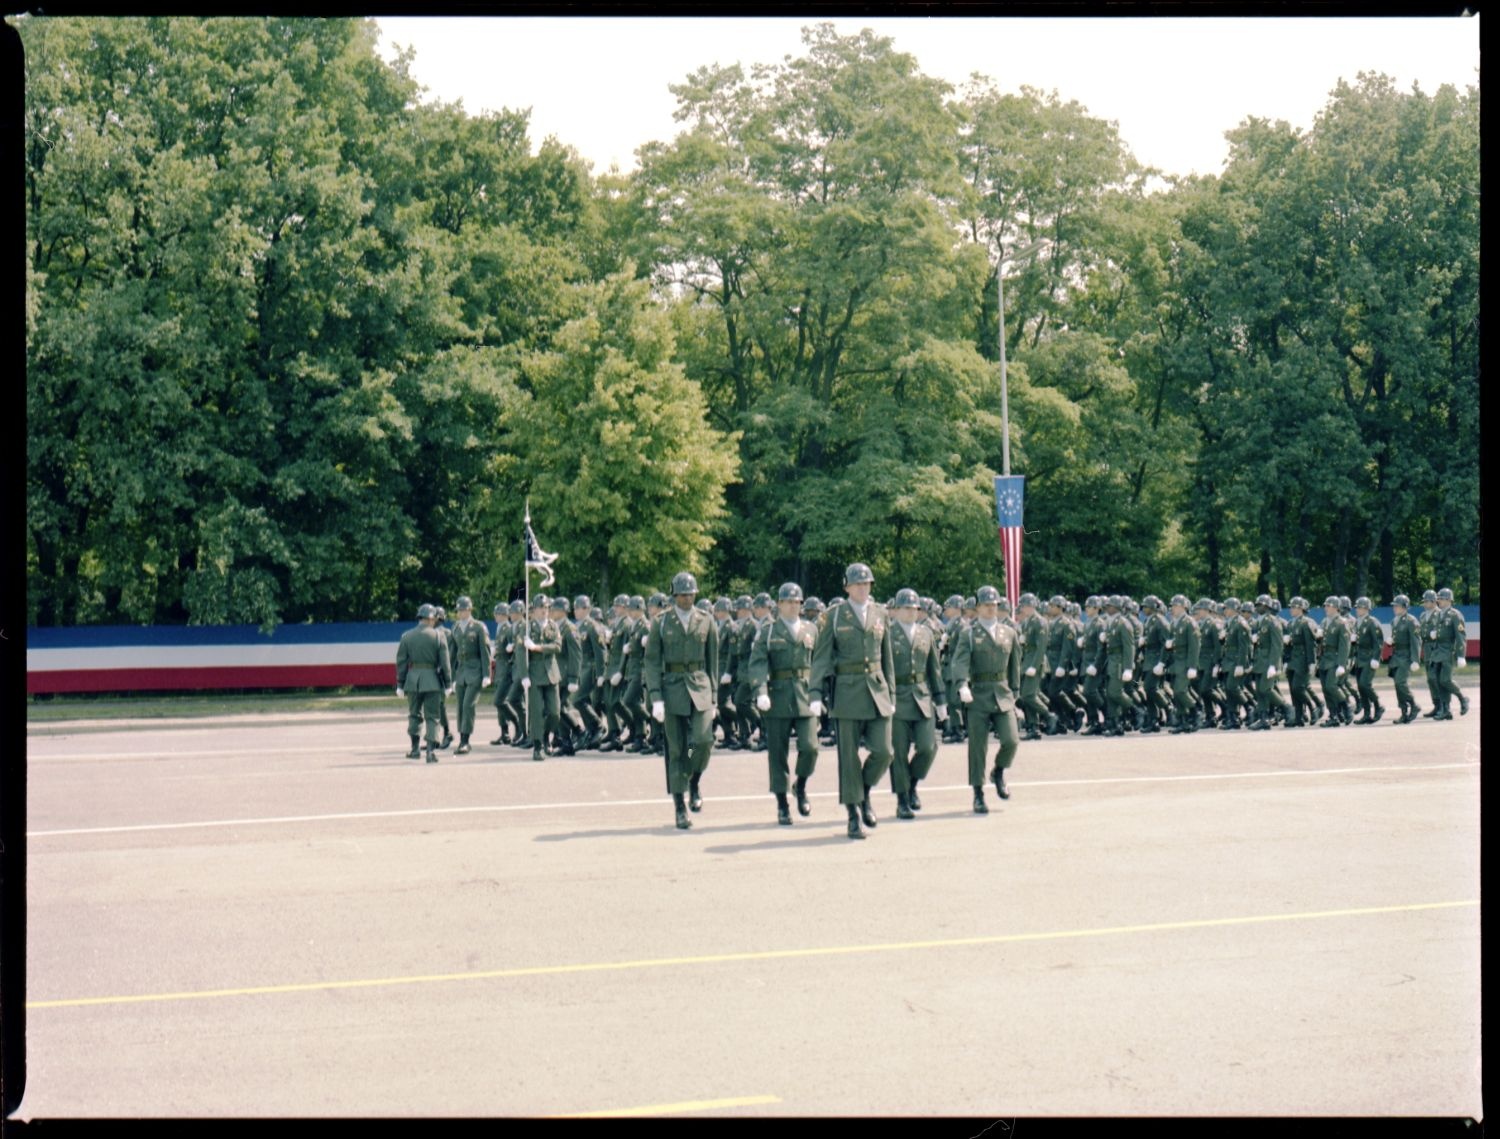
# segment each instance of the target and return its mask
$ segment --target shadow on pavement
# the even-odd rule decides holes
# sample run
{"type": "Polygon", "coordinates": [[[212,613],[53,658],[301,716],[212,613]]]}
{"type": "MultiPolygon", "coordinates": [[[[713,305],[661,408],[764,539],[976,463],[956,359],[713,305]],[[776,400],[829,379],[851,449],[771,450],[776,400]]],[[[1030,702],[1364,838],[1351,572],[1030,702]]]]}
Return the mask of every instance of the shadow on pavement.
{"type": "MultiPolygon", "coordinates": [[[[763,831],[769,829],[779,829],[773,816],[763,821],[718,825],[706,825],[695,818],[691,832],[678,832],[673,821],[669,800],[667,817],[662,823],[651,826],[614,828],[570,832],[558,834],[539,834],[534,837],[535,842],[560,842],[578,839],[613,838],[634,835],[735,832],[744,831],[763,831]]],[[[833,819],[823,822],[803,822],[803,826],[835,825],[833,819]]],[[[841,832],[845,824],[843,820],[837,820],[841,832]]]]}

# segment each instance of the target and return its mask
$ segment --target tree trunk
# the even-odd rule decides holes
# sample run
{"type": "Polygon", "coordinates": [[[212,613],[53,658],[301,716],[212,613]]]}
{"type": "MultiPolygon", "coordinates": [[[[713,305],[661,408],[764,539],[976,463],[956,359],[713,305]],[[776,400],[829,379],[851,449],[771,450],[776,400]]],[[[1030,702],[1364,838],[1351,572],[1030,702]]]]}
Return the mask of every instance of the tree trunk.
{"type": "Polygon", "coordinates": [[[1255,586],[1255,591],[1257,595],[1268,592],[1270,584],[1271,559],[1269,550],[1263,547],[1260,554],[1259,566],[1255,586]]]}

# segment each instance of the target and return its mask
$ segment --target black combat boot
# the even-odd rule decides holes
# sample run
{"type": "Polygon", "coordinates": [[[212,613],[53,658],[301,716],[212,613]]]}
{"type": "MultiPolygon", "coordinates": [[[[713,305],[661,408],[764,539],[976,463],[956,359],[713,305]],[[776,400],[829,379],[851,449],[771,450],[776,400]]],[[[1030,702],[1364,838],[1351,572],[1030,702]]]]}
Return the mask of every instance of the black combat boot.
{"type": "Polygon", "coordinates": [[[859,810],[855,804],[846,804],[848,815],[848,827],[847,832],[849,838],[862,840],[866,837],[861,828],[859,810]]]}
{"type": "Polygon", "coordinates": [[[899,819],[913,819],[915,816],[911,810],[909,803],[909,792],[896,792],[897,804],[896,817],[899,819]]]}
{"type": "Polygon", "coordinates": [[[678,829],[691,829],[692,823],[688,816],[684,801],[684,796],[680,793],[674,793],[673,797],[675,809],[675,824],[678,829]]]}
{"type": "Polygon", "coordinates": [[[429,738],[426,745],[425,761],[428,763],[434,763],[438,762],[435,746],[429,738]]]}
{"type": "Polygon", "coordinates": [[[701,773],[695,773],[691,776],[690,783],[690,790],[689,805],[692,811],[696,812],[700,811],[703,805],[703,801],[700,794],[699,787],[701,777],[701,773]]]}
{"type": "Polygon", "coordinates": [[[806,776],[798,776],[795,781],[793,789],[797,804],[799,814],[805,817],[809,816],[811,812],[806,790],[807,780],[806,776]]]}
{"type": "Polygon", "coordinates": [[[468,734],[463,734],[460,738],[459,746],[455,750],[455,755],[468,754],[471,750],[468,734]]]}
{"type": "Polygon", "coordinates": [[[417,759],[421,757],[419,745],[419,737],[416,735],[409,735],[411,745],[409,751],[405,756],[409,759],[417,759]]]}
{"type": "Polygon", "coordinates": [[[866,787],[865,796],[859,807],[860,814],[866,827],[872,829],[877,828],[877,820],[869,796],[869,791],[866,787]]]}
{"type": "Polygon", "coordinates": [[[787,796],[785,793],[776,793],[777,809],[777,821],[779,825],[788,826],[792,825],[792,819],[790,814],[787,796]]]}
{"type": "Polygon", "coordinates": [[[974,814],[986,814],[990,812],[985,801],[983,785],[973,787],[973,802],[972,809],[974,814]]]}
{"type": "Polygon", "coordinates": [[[997,768],[992,773],[992,777],[998,797],[1003,800],[1008,800],[1011,796],[1005,780],[1005,772],[1003,768],[997,768]]]}
{"type": "Polygon", "coordinates": [[[910,789],[907,794],[908,801],[908,805],[912,811],[919,811],[923,808],[917,792],[918,780],[912,779],[910,789]]]}

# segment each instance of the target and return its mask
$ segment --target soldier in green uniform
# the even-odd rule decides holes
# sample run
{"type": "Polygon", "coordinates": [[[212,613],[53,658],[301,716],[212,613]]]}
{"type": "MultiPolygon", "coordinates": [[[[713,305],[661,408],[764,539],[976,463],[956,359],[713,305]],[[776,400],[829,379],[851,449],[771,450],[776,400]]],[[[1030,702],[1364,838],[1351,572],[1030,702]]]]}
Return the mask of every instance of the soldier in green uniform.
{"type": "MultiPolygon", "coordinates": [[[[822,691],[811,690],[812,699],[821,701],[822,712],[814,716],[817,731],[818,743],[830,746],[836,743],[830,710],[833,701],[832,677],[826,681],[822,691]]],[[[815,596],[809,596],[803,605],[802,616],[820,629],[827,609],[821,599],[815,596]]]]}
{"type": "Polygon", "coordinates": [[[645,649],[648,642],[647,601],[640,595],[631,595],[628,605],[628,626],[625,630],[626,641],[621,650],[624,662],[623,681],[626,689],[621,710],[629,725],[631,736],[627,749],[637,754],[648,754],[652,749],[649,724],[645,700],[644,663],[645,649]]]}
{"type": "Polygon", "coordinates": [[[1420,660],[1422,648],[1420,624],[1409,611],[1409,599],[1404,593],[1393,597],[1392,650],[1387,669],[1393,680],[1396,696],[1401,713],[1397,723],[1406,725],[1418,717],[1419,709],[1410,690],[1409,677],[1412,667],[1420,660]]]}
{"type": "Polygon", "coordinates": [[[570,605],[567,596],[559,595],[552,598],[550,604],[551,619],[562,639],[562,649],[558,656],[561,678],[558,689],[559,719],[555,743],[556,754],[574,756],[586,733],[582,715],[570,701],[580,690],[579,679],[583,663],[583,647],[574,624],[569,618],[570,605]]]}
{"type": "Polygon", "coordinates": [[[1083,691],[1088,726],[1082,734],[1097,735],[1105,733],[1107,722],[1106,684],[1108,675],[1106,649],[1108,620],[1104,612],[1103,598],[1091,594],[1084,602],[1085,621],[1082,627],[1079,646],[1084,676],[1083,691]]]}
{"type": "Polygon", "coordinates": [[[803,592],[797,583],[783,583],[778,592],[778,618],[766,624],[753,641],[749,669],[756,705],[762,716],[763,731],[767,746],[770,790],[777,800],[778,825],[792,825],[788,802],[788,751],[792,731],[796,731],[798,746],[795,789],[798,812],[805,817],[811,813],[806,791],[808,780],[815,770],[818,756],[816,722],[812,714],[811,666],[818,633],[816,624],[802,619],[803,592]]]}
{"type": "Polygon", "coordinates": [[[1349,628],[1341,616],[1339,597],[1330,595],[1324,602],[1325,618],[1323,626],[1322,651],[1318,668],[1328,709],[1328,719],[1322,726],[1326,728],[1352,723],[1352,714],[1340,685],[1347,671],[1350,647],[1349,628]]]}
{"type": "Polygon", "coordinates": [[[1127,690],[1134,677],[1135,654],[1138,637],[1130,621],[1123,613],[1123,598],[1119,595],[1109,595],[1105,600],[1105,644],[1106,668],[1104,673],[1107,677],[1106,699],[1107,735],[1120,736],[1124,734],[1126,718],[1133,714],[1135,706],[1127,690]]]}
{"type": "Polygon", "coordinates": [[[1294,716],[1285,726],[1300,727],[1313,723],[1310,683],[1316,667],[1321,632],[1307,615],[1309,604],[1302,596],[1293,596],[1288,604],[1292,617],[1282,634],[1284,666],[1294,716]]]}
{"type": "Polygon", "coordinates": [[[918,597],[913,589],[899,589],[891,615],[895,619],[891,629],[892,656],[895,675],[895,709],[892,720],[892,786],[897,798],[897,818],[910,819],[921,806],[916,786],[929,772],[937,750],[936,722],[947,718],[946,696],[939,663],[938,640],[929,626],[919,619],[918,597]]]}
{"type": "Polygon", "coordinates": [[[1172,628],[1164,614],[1161,600],[1155,594],[1148,594],[1141,600],[1142,628],[1140,651],[1143,687],[1146,698],[1142,734],[1160,731],[1170,706],[1164,687],[1167,682],[1169,654],[1166,646],[1172,635],[1172,628]]]}
{"type": "Polygon", "coordinates": [[[626,723],[623,713],[625,648],[628,641],[627,627],[629,598],[627,594],[615,595],[608,618],[608,634],[602,678],[604,682],[603,712],[606,726],[605,735],[598,748],[601,753],[623,750],[622,731],[626,723]]]}
{"type": "Polygon", "coordinates": [[[408,699],[408,733],[411,746],[406,758],[419,759],[419,735],[424,719],[426,727],[426,762],[437,763],[436,748],[439,702],[444,690],[451,684],[451,667],[445,643],[435,629],[435,608],[425,603],[417,610],[418,624],[401,636],[396,657],[396,695],[408,699]]]}
{"type": "Polygon", "coordinates": [[[490,669],[490,678],[493,689],[493,705],[496,709],[499,733],[498,738],[490,742],[493,747],[507,744],[509,727],[512,722],[512,710],[505,704],[511,677],[511,653],[514,649],[510,639],[509,605],[502,601],[494,607],[495,631],[493,636],[490,669]]]}
{"type": "Polygon", "coordinates": [[[531,748],[531,742],[527,735],[525,714],[527,694],[522,682],[526,675],[524,643],[527,627],[527,615],[525,603],[519,599],[510,603],[508,610],[510,621],[504,645],[505,652],[509,665],[509,683],[502,698],[517,727],[510,745],[521,748],[531,748]]]}
{"type": "Polygon", "coordinates": [[[754,692],[748,676],[748,654],[759,626],[752,612],[752,596],[743,593],[734,600],[733,638],[727,643],[721,643],[720,652],[721,681],[723,675],[729,675],[732,688],[731,702],[734,708],[734,726],[737,749],[750,750],[757,723],[757,717],[754,705],[754,692]]]}
{"type": "Polygon", "coordinates": [[[771,623],[773,603],[768,593],[762,592],[753,597],[750,623],[747,633],[738,639],[736,649],[738,657],[735,675],[746,678],[742,685],[746,702],[754,734],[746,739],[745,747],[751,750],[767,750],[760,714],[753,698],[753,685],[749,680],[750,658],[755,641],[766,627],[771,623]]]}
{"type": "Polygon", "coordinates": [[[568,703],[574,714],[575,722],[581,726],[581,737],[574,745],[580,750],[588,750],[597,745],[602,734],[602,724],[593,707],[594,694],[604,678],[606,631],[593,619],[591,599],[585,594],[574,598],[571,631],[577,645],[576,672],[566,678],[568,703]]]}
{"type": "Polygon", "coordinates": [[[1200,598],[1193,606],[1191,616],[1197,626],[1199,643],[1197,669],[1199,674],[1192,682],[1194,695],[1197,705],[1195,725],[1210,728],[1216,724],[1214,701],[1215,679],[1219,663],[1221,645],[1220,638],[1221,634],[1215,615],[1215,603],[1209,598],[1200,598]]]}
{"type": "Polygon", "coordinates": [[[1066,613],[1067,604],[1066,599],[1057,594],[1047,601],[1045,654],[1046,667],[1043,683],[1043,697],[1049,710],[1045,732],[1050,735],[1065,734],[1073,722],[1075,708],[1068,691],[1069,674],[1068,665],[1073,649],[1074,631],[1066,613]]]}
{"type": "Polygon", "coordinates": [[[541,593],[531,598],[531,616],[521,641],[522,657],[522,685],[527,701],[527,733],[531,743],[533,761],[541,761],[548,752],[546,741],[557,733],[560,713],[559,688],[561,681],[561,671],[558,660],[562,650],[562,634],[555,622],[550,619],[548,598],[541,593]]]}
{"type": "Polygon", "coordinates": [[[1281,670],[1283,655],[1283,630],[1275,619],[1273,599],[1267,594],[1260,594],[1255,601],[1256,620],[1251,631],[1252,653],[1252,670],[1255,680],[1256,717],[1248,727],[1252,730],[1269,730],[1271,726],[1271,708],[1278,708],[1285,719],[1288,707],[1279,690],[1277,679],[1281,670]]]}
{"type": "MultiPolygon", "coordinates": [[[[1351,598],[1341,595],[1338,599],[1338,615],[1345,628],[1349,644],[1350,655],[1345,667],[1345,673],[1338,678],[1338,688],[1345,703],[1354,703],[1357,699],[1354,670],[1355,666],[1354,655],[1356,620],[1353,614],[1351,598]]],[[[1352,713],[1348,722],[1352,723],[1352,713]]]]}
{"type": "Polygon", "coordinates": [[[467,754],[472,750],[468,739],[473,732],[477,702],[480,691],[491,684],[490,673],[491,648],[487,629],[483,623],[472,618],[472,600],[467,596],[460,596],[455,603],[456,622],[450,633],[454,648],[455,668],[454,672],[458,711],[459,745],[454,754],[467,754]]]}
{"type": "MultiPolygon", "coordinates": [[[[454,674],[456,667],[456,658],[451,633],[446,623],[446,612],[441,605],[433,606],[435,614],[435,629],[443,640],[447,657],[450,677],[454,674]]],[[[439,751],[451,746],[452,736],[446,701],[446,697],[450,694],[446,690],[439,694],[439,714],[442,731],[442,739],[438,746],[439,751]]]]}
{"type": "MultiPolygon", "coordinates": [[[[839,793],[848,813],[848,834],[851,839],[864,838],[860,822],[873,829],[877,825],[869,794],[893,761],[890,717],[894,711],[895,676],[888,610],[870,598],[874,577],[868,566],[853,562],[845,570],[846,601],[831,608],[820,627],[813,657],[811,687],[817,693],[827,678],[834,678],[832,715],[835,721],[839,764],[839,793]],[[869,759],[861,766],[859,752],[862,743],[869,751],[869,759]]],[[[821,700],[815,700],[811,708],[815,715],[821,711],[821,700]]]]}
{"type": "Polygon", "coordinates": [[[977,593],[977,617],[965,628],[954,656],[953,679],[968,718],[968,777],[973,793],[973,813],[988,814],[984,796],[986,749],[992,734],[999,746],[990,775],[1001,800],[1011,797],[1005,782],[1005,772],[1012,764],[1020,742],[1016,724],[1014,693],[1021,682],[1020,651],[1017,634],[999,619],[999,591],[993,586],[982,586],[977,593]]]}
{"type": "Polygon", "coordinates": [[[1172,597],[1170,604],[1173,622],[1166,648],[1172,652],[1171,667],[1176,721],[1170,731],[1175,734],[1194,732],[1198,725],[1198,716],[1194,701],[1194,683],[1199,675],[1200,632],[1188,612],[1188,601],[1185,595],[1179,594],[1172,597]]]}
{"type": "MultiPolygon", "coordinates": [[[[964,599],[961,595],[952,594],[944,602],[942,613],[943,634],[940,640],[940,653],[943,682],[946,690],[952,690],[952,658],[965,623],[962,613],[964,599]]],[[[961,742],[963,738],[962,707],[955,701],[950,706],[950,712],[943,736],[943,743],[961,742]]]]}
{"type": "Polygon", "coordinates": [[[1017,610],[1022,676],[1018,697],[1018,705],[1023,714],[1023,740],[1037,740],[1041,738],[1040,727],[1050,710],[1041,694],[1041,677],[1045,670],[1047,633],[1045,623],[1037,611],[1039,600],[1034,593],[1024,592],[1018,597],[1017,610]]]}
{"type": "Polygon", "coordinates": [[[677,828],[688,829],[691,825],[684,807],[684,793],[690,793],[690,807],[695,812],[701,809],[700,781],[710,759],[713,741],[712,724],[715,702],[716,678],[720,675],[718,628],[712,617],[692,605],[699,589],[693,574],[681,571],[672,582],[673,604],[650,623],[644,668],[653,719],[664,727],[669,765],[669,788],[674,800],[677,828]]]}
{"type": "Polygon", "coordinates": [[[1224,671],[1226,698],[1226,714],[1220,730],[1238,730],[1241,725],[1241,713],[1253,705],[1247,691],[1247,681],[1251,667],[1250,627],[1241,612],[1241,607],[1238,597],[1225,598],[1225,636],[1221,666],[1224,671]]]}
{"type": "Polygon", "coordinates": [[[1429,635],[1432,631],[1438,618],[1437,595],[1436,590],[1428,589],[1422,595],[1422,613],[1419,618],[1419,623],[1423,648],[1422,663],[1432,705],[1428,711],[1421,714],[1422,718],[1439,718],[1441,714],[1441,695],[1436,677],[1428,665],[1429,635]]]}
{"type": "Polygon", "coordinates": [[[1384,647],[1384,631],[1371,612],[1371,603],[1369,597],[1358,597],[1354,604],[1356,619],[1352,660],[1362,717],[1355,723],[1370,724],[1377,722],[1385,712],[1374,687],[1374,681],[1381,663],[1384,647]]]}
{"type": "Polygon", "coordinates": [[[712,613],[717,625],[720,648],[721,672],[717,685],[716,718],[724,736],[718,745],[727,750],[738,750],[736,736],[737,712],[733,701],[735,680],[731,663],[734,653],[736,627],[733,617],[732,601],[726,597],[720,597],[713,602],[712,613]]]}
{"type": "Polygon", "coordinates": [[[1446,587],[1437,591],[1437,615],[1430,630],[1426,644],[1429,677],[1435,681],[1441,709],[1439,719],[1452,720],[1450,699],[1456,697],[1460,704],[1461,714],[1466,715],[1469,709],[1469,701],[1453,680],[1453,670],[1466,668],[1466,626],[1461,613],[1453,605],[1453,592],[1446,587]]]}

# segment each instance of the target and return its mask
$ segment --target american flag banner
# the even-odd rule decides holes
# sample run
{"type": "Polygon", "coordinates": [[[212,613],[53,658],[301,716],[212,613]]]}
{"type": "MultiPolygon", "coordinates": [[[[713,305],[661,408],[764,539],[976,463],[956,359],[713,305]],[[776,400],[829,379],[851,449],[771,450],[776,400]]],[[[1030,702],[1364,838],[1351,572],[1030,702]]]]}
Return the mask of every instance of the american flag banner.
{"type": "Polygon", "coordinates": [[[1001,547],[1005,572],[1006,596],[1014,612],[1021,590],[1023,524],[1024,476],[998,476],[994,479],[1001,547]]]}

